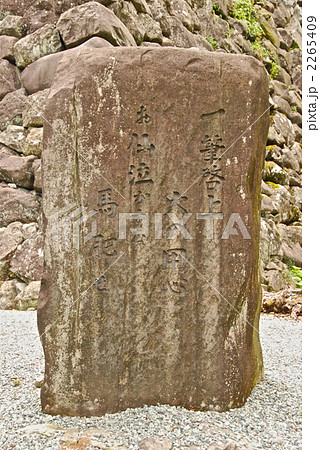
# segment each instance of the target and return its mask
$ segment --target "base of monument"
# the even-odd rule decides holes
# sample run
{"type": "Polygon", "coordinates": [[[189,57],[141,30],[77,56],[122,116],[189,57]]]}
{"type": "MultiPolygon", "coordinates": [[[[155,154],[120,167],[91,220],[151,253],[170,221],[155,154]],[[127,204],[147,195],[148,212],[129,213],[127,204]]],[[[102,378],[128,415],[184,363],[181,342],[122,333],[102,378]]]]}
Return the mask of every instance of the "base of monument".
{"type": "Polygon", "coordinates": [[[106,401],[95,399],[97,401],[89,402],[79,399],[78,405],[71,401],[66,401],[66,397],[59,400],[45,392],[45,388],[43,385],[41,393],[42,412],[53,416],[58,415],[64,416],[87,417],[102,416],[106,414],[113,414],[130,409],[141,408],[145,406],[159,406],[163,405],[177,407],[181,407],[193,411],[200,411],[204,412],[213,411],[222,413],[231,409],[240,408],[244,406],[255,385],[263,379],[263,369],[262,367],[260,373],[247,396],[235,400],[228,403],[210,404],[202,400],[194,401],[190,398],[189,401],[178,399],[171,400],[163,399],[146,401],[146,400],[139,399],[128,401],[119,401],[118,405],[112,404],[106,401]],[[52,400],[47,401],[51,397],[52,400]]]}

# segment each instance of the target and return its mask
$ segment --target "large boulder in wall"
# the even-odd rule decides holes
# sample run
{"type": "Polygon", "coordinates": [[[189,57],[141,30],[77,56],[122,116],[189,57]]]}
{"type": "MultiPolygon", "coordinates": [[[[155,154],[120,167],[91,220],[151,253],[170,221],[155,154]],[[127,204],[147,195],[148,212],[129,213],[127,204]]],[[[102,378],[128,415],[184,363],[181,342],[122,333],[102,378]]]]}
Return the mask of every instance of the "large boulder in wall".
{"type": "Polygon", "coordinates": [[[190,409],[224,411],[244,404],[252,389],[262,376],[263,368],[259,334],[260,291],[259,274],[260,190],[268,121],[268,77],[261,63],[251,57],[175,48],[120,48],[85,49],[75,58],[66,54],[60,63],[48,98],[44,128],[43,170],[44,256],[45,263],[38,309],[38,324],[46,360],[45,378],[41,393],[43,412],[51,414],[91,416],[159,403],[183,406],[190,409]]]}
{"type": "Polygon", "coordinates": [[[113,12],[97,2],[93,1],[70,9],[62,14],[57,24],[57,27],[62,37],[64,43],[67,48],[74,47],[94,36],[99,36],[107,40],[114,45],[136,46],[134,38],[126,27],[113,12]]]}

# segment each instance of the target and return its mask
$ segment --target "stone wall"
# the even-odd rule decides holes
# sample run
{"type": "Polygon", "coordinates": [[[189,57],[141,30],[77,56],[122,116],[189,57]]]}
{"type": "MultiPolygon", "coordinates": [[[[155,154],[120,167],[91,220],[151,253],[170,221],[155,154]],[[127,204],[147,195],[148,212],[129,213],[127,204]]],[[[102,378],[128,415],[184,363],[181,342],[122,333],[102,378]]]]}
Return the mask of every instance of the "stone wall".
{"type": "Polygon", "coordinates": [[[292,284],[289,271],[290,265],[301,266],[301,35],[301,0],[269,0],[257,1],[252,6],[249,0],[232,1],[228,0],[145,0],[119,1],[105,0],[90,2],[80,0],[52,2],[40,0],[3,0],[0,4],[0,254],[0,308],[26,308],[34,306],[37,297],[42,268],[41,204],[41,161],[43,114],[49,89],[63,52],[71,52],[73,47],[134,46],[173,46],[189,48],[194,47],[209,51],[248,54],[262,60],[270,75],[270,125],[262,184],[261,263],[262,281],[265,289],[277,291],[292,284]]]}

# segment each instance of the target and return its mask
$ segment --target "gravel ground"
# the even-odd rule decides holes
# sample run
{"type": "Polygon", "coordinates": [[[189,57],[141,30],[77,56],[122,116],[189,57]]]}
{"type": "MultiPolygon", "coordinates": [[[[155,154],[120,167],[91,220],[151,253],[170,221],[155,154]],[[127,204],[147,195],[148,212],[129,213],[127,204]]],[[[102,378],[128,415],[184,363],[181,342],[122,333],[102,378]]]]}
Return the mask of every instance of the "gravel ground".
{"type": "Polygon", "coordinates": [[[301,322],[264,314],[261,319],[261,338],[264,354],[265,378],[253,391],[245,406],[225,413],[188,411],[182,408],[166,406],[146,407],[97,418],[73,418],[41,414],[39,396],[41,391],[33,385],[43,370],[43,355],[37,332],[35,312],[0,311],[0,450],[15,449],[60,449],[63,441],[66,448],[82,449],[87,446],[69,446],[77,436],[92,436],[94,445],[87,448],[136,449],[139,441],[148,436],[171,439],[175,449],[184,449],[195,445],[199,450],[207,448],[210,443],[229,440],[236,441],[240,449],[301,449],[301,322]]]}

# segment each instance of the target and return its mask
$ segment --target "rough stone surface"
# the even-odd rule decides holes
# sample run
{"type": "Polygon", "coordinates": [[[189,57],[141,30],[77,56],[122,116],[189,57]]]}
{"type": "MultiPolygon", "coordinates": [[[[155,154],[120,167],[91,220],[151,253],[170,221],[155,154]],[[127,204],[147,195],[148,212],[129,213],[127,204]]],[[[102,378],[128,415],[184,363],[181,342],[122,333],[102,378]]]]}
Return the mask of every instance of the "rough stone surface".
{"type": "Polygon", "coordinates": [[[266,270],[265,275],[265,279],[272,290],[276,292],[287,287],[288,283],[284,280],[282,273],[280,272],[278,267],[277,267],[273,270],[266,270]]]}
{"type": "Polygon", "coordinates": [[[279,233],[274,222],[269,219],[262,219],[261,222],[260,250],[260,256],[263,263],[267,265],[270,260],[271,259],[278,255],[283,256],[283,253],[281,249],[281,243],[279,233]]]}
{"type": "Polygon", "coordinates": [[[223,157],[219,158],[241,132],[268,108],[268,82],[264,67],[253,58],[192,50],[145,48],[85,50],[72,62],[67,54],[60,64],[47,102],[46,117],[53,126],[45,126],[43,170],[45,241],[45,269],[38,309],[40,330],[47,362],[44,382],[41,392],[43,411],[50,414],[96,415],[148,404],[167,403],[191,408],[223,410],[242,405],[262,373],[261,351],[257,333],[260,290],[258,271],[259,199],[264,151],[268,122],[267,114],[223,157]],[[140,209],[143,213],[163,213],[163,238],[155,240],[153,223],[148,237],[128,232],[127,238],[118,239],[118,212],[138,213],[140,209]],[[224,219],[216,222],[214,235],[205,240],[206,226],[195,214],[222,211],[224,219]],[[83,225],[77,235],[76,209],[81,206],[96,214],[86,221],[87,232],[94,229],[92,221],[96,221],[96,231],[85,240],[83,225]],[[239,213],[248,236],[227,225],[233,213],[239,213]],[[191,215],[186,227],[192,239],[169,220],[168,212],[176,224],[187,210],[191,215]],[[208,177],[207,169],[213,157],[213,170],[208,177]],[[239,95],[233,96],[236,83],[239,95]]]}
{"type": "Polygon", "coordinates": [[[34,194],[21,189],[17,189],[10,187],[0,186],[0,226],[6,226],[12,222],[19,221],[23,223],[28,223],[37,221],[39,210],[39,202],[34,194]]]}
{"type": "Polygon", "coordinates": [[[25,131],[23,127],[14,125],[10,125],[1,133],[0,134],[0,143],[20,153],[24,153],[25,143],[25,131]]]}
{"type": "Polygon", "coordinates": [[[0,59],[7,59],[12,63],[14,63],[13,48],[18,39],[16,37],[10,36],[0,36],[0,59]]]}
{"type": "Polygon", "coordinates": [[[104,39],[100,37],[95,36],[88,40],[84,42],[81,46],[83,47],[98,48],[110,47],[114,46],[111,43],[104,39]]]}
{"type": "Polygon", "coordinates": [[[15,297],[16,308],[20,310],[26,310],[30,308],[35,308],[36,310],[40,290],[40,286],[41,282],[39,281],[31,281],[23,291],[15,297]]]}
{"type": "Polygon", "coordinates": [[[0,228],[0,281],[4,281],[8,278],[9,270],[10,260],[14,252],[19,244],[23,241],[22,224],[19,222],[13,222],[6,227],[0,228]]]}
{"type": "MultiPolygon", "coordinates": [[[[173,46],[186,48],[197,47],[197,41],[195,35],[185,28],[181,21],[175,17],[169,17],[167,21],[168,25],[169,31],[170,46],[173,46]]],[[[164,40],[164,45],[166,45],[165,42],[164,40]]]]}
{"type": "Polygon", "coordinates": [[[17,293],[14,280],[9,280],[11,281],[4,281],[0,286],[0,310],[14,309],[16,307],[16,303],[15,299],[17,295],[17,293]]]}
{"type": "Polygon", "coordinates": [[[283,224],[279,224],[277,228],[281,238],[283,242],[282,246],[283,252],[283,257],[296,265],[300,267],[302,266],[302,226],[293,226],[287,227],[283,224]]]}
{"type": "Polygon", "coordinates": [[[22,83],[26,90],[31,94],[50,88],[58,66],[63,56],[67,54],[75,54],[75,58],[81,53],[82,49],[88,47],[95,48],[110,46],[112,45],[101,38],[96,37],[90,39],[75,49],[67,50],[65,52],[61,52],[43,57],[31,64],[22,71],[21,77],[22,83]],[[102,46],[102,40],[106,44],[102,46]]]}
{"type": "Polygon", "coordinates": [[[0,35],[6,35],[15,37],[20,39],[21,38],[25,35],[28,29],[27,23],[24,17],[12,15],[7,15],[0,23],[0,35]]]}
{"type": "Polygon", "coordinates": [[[21,83],[18,69],[12,64],[8,61],[3,58],[0,62],[0,100],[2,100],[8,93],[16,90],[21,87],[21,83]]]}
{"type": "Polygon", "coordinates": [[[62,52],[54,54],[48,55],[43,57],[31,64],[22,71],[21,76],[21,80],[23,85],[30,95],[31,94],[50,88],[57,69],[59,63],[63,56],[62,52]]]}
{"type": "Polygon", "coordinates": [[[24,89],[20,89],[13,92],[8,93],[2,100],[0,103],[0,130],[2,131],[9,125],[22,125],[22,113],[27,99],[24,89]]]}
{"type": "MultiPolygon", "coordinates": [[[[125,25],[134,38],[137,44],[140,45],[144,38],[146,31],[144,25],[140,19],[142,14],[138,14],[133,4],[128,2],[124,2],[123,6],[119,12],[118,17],[125,25]]],[[[161,29],[158,23],[156,23],[160,29],[160,33],[162,37],[161,29]]]]}
{"type": "Polygon", "coordinates": [[[19,40],[14,47],[14,55],[17,66],[23,68],[44,56],[58,52],[63,49],[58,30],[52,25],[45,25],[45,26],[19,40]]]}
{"type": "Polygon", "coordinates": [[[34,188],[37,192],[41,192],[42,190],[42,180],[41,165],[41,161],[40,159],[36,159],[33,163],[34,181],[34,188]]]}
{"type": "Polygon", "coordinates": [[[29,128],[26,135],[25,144],[23,153],[26,155],[35,155],[40,158],[42,151],[43,133],[43,129],[42,127],[40,128],[29,128]]]}
{"type": "Polygon", "coordinates": [[[169,8],[169,12],[171,15],[176,17],[182,22],[184,26],[192,32],[193,31],[200,28],[199,20],[195,13],[187,2],[183,0],[173,0],[168,4],[170,4],[169,8]]]}
{"type": "Polygon", "coordinates": [[[268,139],[268,143],[283,146],[284,144],[288,146],[293,145],[295,135],[293,126],[289,119],[283,114],[276,112],[272,120],[270,125],[268,139]]]}
{"type": "Polygon", "coordinates": [[[18,222],[14,222],[5,227],[0,229],[0,258],[1,260],[5,259],[13,253],[16,249],[18,245],[22,242],[23,238],[22,227],[22,223],[18,222]]]}
{"type": "Polygon", "coordinates": [[[43,264],[43,238],[42,233],[37,233],[28,239],[27,239],[19,246],[11,260],[10,267],[11,272],[20,278],[25,281],[31,281],[41,280],[42,276],[43,264]]]}
{"type": "Polygon", "coordinates": [[[123,23],[116,17],[114,13],[106,8],[102,5],[96,2],[90,2],[83,5],[73,8],[62,14],[57,24],[57,27],[67,48],[76,46],[94,36],[99,36],[104,38],[114,45],[120,45],[135,46],[136,44],[133,37],[123,23]]]}
{"type": "Polygon", "coordinates": [[[9,155],[0,150],[0,181],[5,181],[10,183],[14,183],[18,186],[29,189],[33,188],[33,180],[34,176],[33,171],[33,162],[36,157],[32,156],[22,157],[18,155],[9,155]]]}
{"type": "Polygon", "coordinates": [[[22,117],[23,121],[23,127],[38,127],[43,126],[43,118],[45,106],[49,91],[48,88],[44,90],[28,96],[28,100],[25,104],[22,117]]]}

